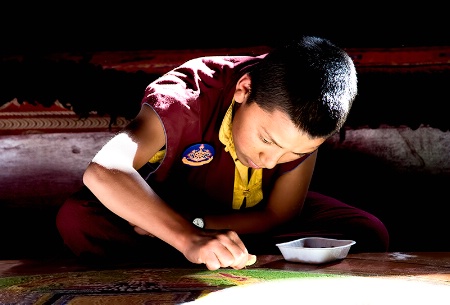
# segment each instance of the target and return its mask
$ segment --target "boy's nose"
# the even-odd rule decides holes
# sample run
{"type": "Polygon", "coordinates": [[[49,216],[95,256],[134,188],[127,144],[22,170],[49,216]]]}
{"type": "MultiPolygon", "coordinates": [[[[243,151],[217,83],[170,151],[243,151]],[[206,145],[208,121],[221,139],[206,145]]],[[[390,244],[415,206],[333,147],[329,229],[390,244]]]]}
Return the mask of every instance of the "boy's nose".
{"type": "Polygon", "coordinates": [[[278,163],[280,156],[274,153],[265,153],[264,156],[265,157],[260,159],[263,163],[265,168],[270,169],[274,168],[278,163]]]}

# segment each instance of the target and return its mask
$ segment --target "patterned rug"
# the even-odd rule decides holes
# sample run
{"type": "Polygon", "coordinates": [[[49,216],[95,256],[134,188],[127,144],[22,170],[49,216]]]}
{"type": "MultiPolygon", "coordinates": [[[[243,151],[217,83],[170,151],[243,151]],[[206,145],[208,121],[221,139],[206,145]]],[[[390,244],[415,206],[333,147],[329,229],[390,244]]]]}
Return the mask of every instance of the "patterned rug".
{"type": "Polygon", "coordinates": [[[0,279],[0,304],[9,305],[18,304],[29,305],[62,304],[72,305],[77,304],[157,304],[161,305],[170,304],[181,304],[194,301],[213,292],[236,286],[241,286],[283,279],[290,279],[326,277],[339,277],[336,275],[267,269],[245,269],[241,270],[223,269],[212,271],[200,269],[145,269],[125,269],[56,273],[25,276],[4,277],[0,279]]]}
{"type": "Polygon", "coordinates": [[[25,101],[21,103],[14,99],[0,107],[0,135],[17,135],[24,134],[47,133],[74,132],[88,132],[97,131],[101,132],[108,131],[114,132],[122,129],[130,121],[122,117],[115,118],[113,122],[110,116],[91,113],[88,117],[82,118],[72,110],[65,107],[58,101],[50,106],[44,106],[38,103],[32,104],[25,101]]]}
{"type": "Polygon", "coordinates": [[[266,268],[250,268],[241,270],[221,269],[214,271],[199,269],[172,268],[168,269],[140,268],[82,271],[7,277],[0,278],[0,304],[5,305],[90,305],[94,304],[133,305],[189,305],[274,304],[321,304],[348,305],[449,304],[450,285],[446,283],[417,279],[413,277],[361,276],[298,271],[279,270],[266,268]]]}

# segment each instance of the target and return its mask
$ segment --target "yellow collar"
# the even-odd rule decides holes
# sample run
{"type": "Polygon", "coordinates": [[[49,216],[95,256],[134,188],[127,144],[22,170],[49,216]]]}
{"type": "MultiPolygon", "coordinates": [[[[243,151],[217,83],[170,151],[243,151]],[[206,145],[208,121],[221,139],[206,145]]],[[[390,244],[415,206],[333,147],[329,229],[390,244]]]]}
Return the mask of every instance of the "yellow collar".
{"type": "Polygon", "coordinates": [[[234,98],[225,115],[219,131],[219,139],[225,146],[225,151],[229,152],[235,163],[235,176],[232,209],[241,209],[245,197],[246,201],[245,207],[253,207],[263,199],[262,186],[262,169],[251,169],[251,173],[250,182],[248,176],[249,172],[249,168],[243,165],[237,158],[232,135],[232,125],[233,109],[235,102],[234,98]]]}

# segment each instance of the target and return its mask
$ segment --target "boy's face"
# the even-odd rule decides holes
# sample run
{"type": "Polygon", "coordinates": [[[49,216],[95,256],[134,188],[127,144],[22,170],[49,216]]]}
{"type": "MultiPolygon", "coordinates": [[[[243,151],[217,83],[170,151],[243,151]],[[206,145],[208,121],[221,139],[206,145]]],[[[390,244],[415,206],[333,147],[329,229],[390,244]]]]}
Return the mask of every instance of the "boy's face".
{"type": "Polygon", "coordinates": [[[235,148],[238,159],[246,166],[253,168],[272,168],[277,164],[292,161],[316,150],[326,139],[324,138],[314,139],[310,139],[307,134],[300,131],[292,122],[286,114],[276,109],[273,113],[266,112],[255,103],[247,104],[245,98],[236,110],[233,118],[232,131],[235,148]]]}

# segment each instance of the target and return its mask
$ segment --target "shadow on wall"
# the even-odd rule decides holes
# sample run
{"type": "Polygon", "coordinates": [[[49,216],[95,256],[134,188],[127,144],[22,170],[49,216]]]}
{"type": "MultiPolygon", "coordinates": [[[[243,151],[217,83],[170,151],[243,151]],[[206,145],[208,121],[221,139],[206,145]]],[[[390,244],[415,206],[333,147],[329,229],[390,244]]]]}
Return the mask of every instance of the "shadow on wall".
{"type": "Polygon", "coordinates": [[[387,226],[391,236],[391,251],[450,251],[450,241],[447,237],[448,225],[448,213],[446,212],[448,199],[448,187],[450,183],[450,131],[444,132],[434,128],[423,127],[413,130],[407,127],[393,128],[384,127],[376,129],[366,128],[346,131],[346,140],[340,141],[337,135],[323,144],[320,149],[311,187],[313,189],[369,211],[380,218],[387,226]]]}

